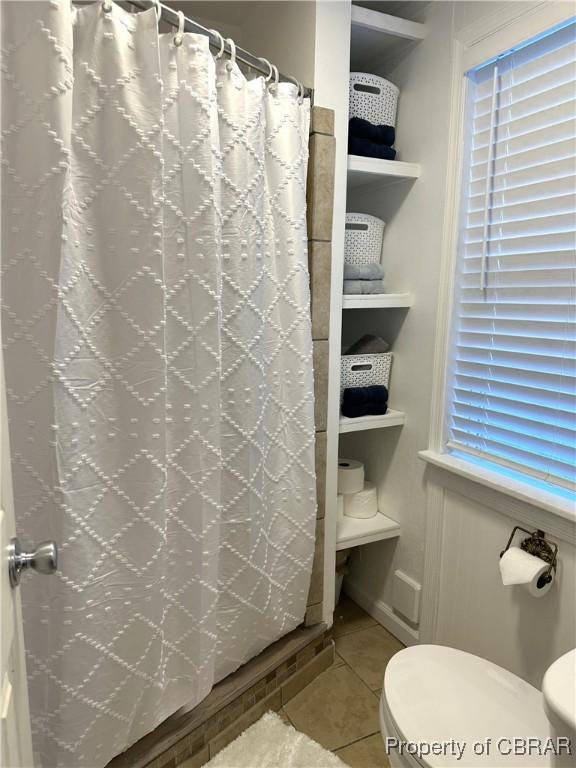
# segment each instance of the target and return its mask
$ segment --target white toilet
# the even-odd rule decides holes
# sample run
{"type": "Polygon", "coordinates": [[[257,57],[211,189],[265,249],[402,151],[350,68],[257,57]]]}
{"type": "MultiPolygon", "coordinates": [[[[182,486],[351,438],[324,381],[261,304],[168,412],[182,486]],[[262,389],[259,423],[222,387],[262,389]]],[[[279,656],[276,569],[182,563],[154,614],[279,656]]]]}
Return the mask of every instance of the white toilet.
{"type": "Polygon", "coordinates": [[[390,747],[389,760],[393,768],[444,768],[448,766],[498,768],[523,768],[527,766],[576,766],[576,650],[568,652],[550,667],[544,679],[543,693],[510,672],[484,659],[456,649],[433,645],[420,645],[407,648],[396,654],[387,666],[380,704],[380,729],[385,742],[390,747]],[[564,747],[559,756],[553,755],[556,737],[562,737],[559,746],[572,739],[572,754],[564,747]]]}

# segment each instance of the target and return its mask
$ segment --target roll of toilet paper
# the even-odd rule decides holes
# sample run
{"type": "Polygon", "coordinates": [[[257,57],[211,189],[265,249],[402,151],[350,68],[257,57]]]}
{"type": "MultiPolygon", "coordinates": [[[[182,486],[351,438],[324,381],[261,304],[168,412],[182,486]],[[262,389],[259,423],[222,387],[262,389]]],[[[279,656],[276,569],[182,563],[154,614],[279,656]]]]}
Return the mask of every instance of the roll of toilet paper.
{"type": "Polygon", "coordinates": [[[338,494],[337,497],[337,515],[338,519],[343,517],[344,507],[344,497],[342,494],[338,494]]]}
{"type": "Polygon", "coordinates": [[[353,494],[362,490],[364,486],[364,466],[361,462],[351,459],[340,458],[338,462],[338,486],[337,490],[339,494],[353,494]]]}
{"type": "Polygon", "coordinates": [[[363,519],[374,517],[378,512],[376,487],[373,483],[366,481],[362,490],[354,494],[344,496],[344,515],[348,517],[363,519]]]}
{"type": "Polygon", "coordinates": [[[535,597],[541,597],[547,593],[552,585],[553,579],[548,583],[539,582],[549,567],[548,563],[537,557],[526,552],[518,547],[510,547],[500,559],[500,569],[502,581],[505,586],[514,585],[521,585],[525,588],[535,597]]]}

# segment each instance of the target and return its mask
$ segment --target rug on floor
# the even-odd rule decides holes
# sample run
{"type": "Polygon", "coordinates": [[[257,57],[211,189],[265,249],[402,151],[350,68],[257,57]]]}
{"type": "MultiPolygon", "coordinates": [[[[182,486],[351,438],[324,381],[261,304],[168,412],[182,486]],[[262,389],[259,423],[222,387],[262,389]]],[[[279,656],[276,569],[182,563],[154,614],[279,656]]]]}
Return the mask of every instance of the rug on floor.
{"type": "Polygon", "coordinates": [[[258,721],[250,727],[207,763],[204,768],[348,768],[335,754],[326,750],[303,733],[297,731],[291,726],[284,723],[279,716],[272,712],[268,712],[258,721]]]}

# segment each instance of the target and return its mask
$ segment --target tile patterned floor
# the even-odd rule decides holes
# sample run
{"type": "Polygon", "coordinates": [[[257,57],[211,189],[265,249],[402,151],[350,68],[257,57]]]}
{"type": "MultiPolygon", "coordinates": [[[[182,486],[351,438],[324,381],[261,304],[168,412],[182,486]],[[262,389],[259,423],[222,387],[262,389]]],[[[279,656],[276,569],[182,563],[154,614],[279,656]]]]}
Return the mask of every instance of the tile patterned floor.
{"type": "Polygon", "coordinates": [[[307,734],[327,749],[333,751],[346,746],[359,739],[372,735],[378,731],[378,700],[372,692],[352,670],[347,664],[339,667],[328,669],[285,705],[284,709],[295,728],[307,734]]]}
{"type": "MultiPolygon", "coordinates": [[[[351,768],[390,768],[379,729],[378,712],[379,699],[385,668],[392,655],[404,646],[350,599],[343,594],[334,614],[334,632],[336,651],[334,663],[287,703],[278,713],[283,720],[339,756],[351,768]]],[[[193,757],[178,768],[197,768],[203,761],[193,757]]]]}
{"type": "Polygon", "coordinates": [[[378,705],[385,667],[394,653],[403,648],[402,644],[346,596],[342,596],[334,616],[334,633],[336,645],[336,655],[334,664],[286,704],[280,714],[296,728],[339,756],[350,768],[388,768],[389,764],[380,734],[378,720],[378,705]]]}
{"type": "Polygon", "coordinates": [[[354,671],[371,690],[375,691],[382,688],[384,671],[388,662],[394,654],[403,648],[402,644],[380,625],[336,638],[336,650],[347,665],[351,667],[354,671]]]}

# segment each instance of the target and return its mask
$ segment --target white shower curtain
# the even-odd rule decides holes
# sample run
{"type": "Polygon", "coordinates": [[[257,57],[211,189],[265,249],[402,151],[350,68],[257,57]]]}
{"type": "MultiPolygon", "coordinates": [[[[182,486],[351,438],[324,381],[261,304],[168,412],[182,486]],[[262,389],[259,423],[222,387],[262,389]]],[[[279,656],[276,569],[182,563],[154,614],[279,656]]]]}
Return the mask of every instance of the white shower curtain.
{"type": "Polygon", "coordinates": [[[133,15],[106,1],[80,7],[55,1],[3,3],[2,162],[2,310],[17,520],[20,538],[30,543],[53,537],[60,545],[60,570],[54,578],[28,577],[22,585],[29,682],[37,765],[99,768],[183,705],[198,703],[215,683],[303,620],[313,554],[315,518],[313,391],[306,243],[305,203],[309,102],[299,103],[294,85],[268,89],[262,78],[248,81],[235,64],[213,59],[205,37],[185,33],[182,46],[175,46],[173,33],[158,36],[155,9],[133,15]]]}

